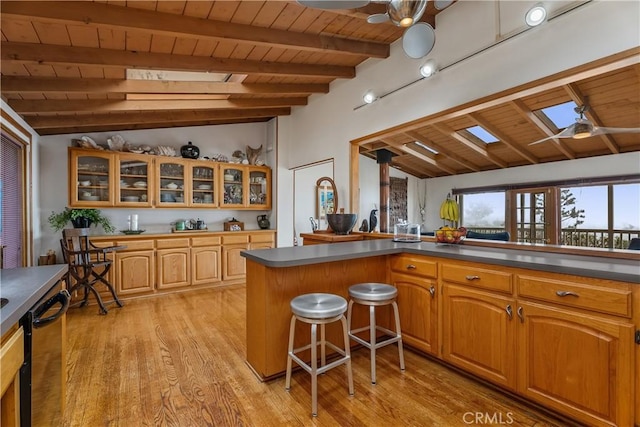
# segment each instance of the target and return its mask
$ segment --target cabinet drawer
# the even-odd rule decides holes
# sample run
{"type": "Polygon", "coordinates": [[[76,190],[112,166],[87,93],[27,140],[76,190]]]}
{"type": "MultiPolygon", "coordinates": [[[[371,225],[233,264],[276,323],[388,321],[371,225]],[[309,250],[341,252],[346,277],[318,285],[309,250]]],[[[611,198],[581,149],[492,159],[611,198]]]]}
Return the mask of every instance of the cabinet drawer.
{"type": "Polygon", "coordinates": [[[242,235],[226,235],[222,236],[222,241],[224,245],[231,244],[235,244],[248,243],[249,241],[249,237],[246,233],[242,235]]]}
{"type": "Polygon", "coordinates": [[[204,237],[192,238],[191,240],[191,244],[193,247],[212,246],[220,245],[221,243],[221,236],[212,236],[208,237],[204,237]]]}
{"type": "Polygon", "coordinates": [[[175,248],[189,248],[189,238],[179,238],[177,239],[162,239],[156,241],[156,249],[175,248]]]}
{"type": "Polygon", "coordinates": [[[125,246],[124,251],[135,250],[150,250],[154,249],[154,240],[122,240],[115,243],[119,246],[125,246]]]}
{"type": "Polygon", "coordinates": [[[582,283],[518,275],[518,296],[547,301],[568,306],[631,318],[632,314],[632,294],[631,290],[608,288],[582,283]]]}
{"type": "Polygon", "coordinates": [[[437,276],[437,262],[429,260],[423,257],[400,255],[400,256],[391,256],[391,269],[397,272],[406,273],[412,275],[425,277],[436,278],[437,276]]]}
{"type": "Polygon", "coordinates": [[[250,236],[250,241],[253,243],[259,242],[262,243],[272,243],[274,239],[274,237],[272,233],[262,233],[260,234],[255,234],[250,236]]]}
{"type": "Polygon", "coordinates": [[[511,277],[511,273],[508,273],[496,270],[480,268],[475,266],[467,265],[442,264],[442,270],[441,272],[443,281],[458,283],[475,287],[509,293],[513,292],[511,277]]]}

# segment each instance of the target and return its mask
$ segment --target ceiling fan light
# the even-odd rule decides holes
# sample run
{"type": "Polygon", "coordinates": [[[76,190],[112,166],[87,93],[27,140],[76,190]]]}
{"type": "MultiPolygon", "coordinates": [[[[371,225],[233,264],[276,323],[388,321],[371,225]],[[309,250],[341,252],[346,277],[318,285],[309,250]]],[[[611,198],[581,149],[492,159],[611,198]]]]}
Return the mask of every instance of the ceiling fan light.
{"type": "Polygon", "coordinates": [[[404,27],[409,27],[421,19],[427,5],[427,0],[420,0],[416,1],[410,0],[390,0],[387,7],[387,12],[391,21],[397,26],[404,27]]]}
{"type": "Polygon", "coordinates": [[[363,99],[363,100],[366,104],[370,104],[374,102],[377,98],[373,91],[368,91],[364,94],[363,99]]]}
{"type": "Polygon", "coordinates": [[[592,126],[588,123],[581,123],[579,122],[574,125],[574,134],[572,138],[575,139],[583,139],[592,136],[592,126]]]}
{"type": "Polygon", "coordinates": [[[525,16],[525,21],[528,26],[533,27],[539,25],[545,21],[547,14],[546,8],[540,3],[534,6],[528,10],[525,16]]]}
{"type": "Polygon", "coordinates": [[[421,75],[426,78],[430,77],[431,76],[437,72],[437,65],[434,59],[429,59],[421,66],[419,70],[421,75]]]}

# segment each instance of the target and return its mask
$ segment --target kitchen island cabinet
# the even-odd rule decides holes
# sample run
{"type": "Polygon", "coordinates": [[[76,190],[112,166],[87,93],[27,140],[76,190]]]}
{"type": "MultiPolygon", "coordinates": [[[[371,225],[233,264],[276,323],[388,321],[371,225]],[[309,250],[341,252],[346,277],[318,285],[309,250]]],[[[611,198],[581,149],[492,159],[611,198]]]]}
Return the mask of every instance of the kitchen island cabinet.
{"type": "Polygon", "coordinates": [[[403,335],[407,335],[406,343],[528,399],[587,425],[633,425],[637,402],[637,364],[640,357],[634,334],[640,327],[640,274],[637,261],[588,256],[551,254],[522,250],[437,245],[432,243],[396,243],[389,240],[372,240],[360,242],[245,252],[247,259],[247,363],[261,379],[266,380],[282,375],[286,366],[287,328],[290,317],[289,301],[295,296],[310,292],[328,292],[346,296],[349,285],[367,281],[389,281],[399,288],[399,301],[410,314],[404,314],[403,335]],[[427,293],[415,289],[430,289],[434,283],[435,308],[429,304],[430,315],[440,327],[429,325],[424,308],[427,293]],[[438,266],[422,276],[410,272],[420,269],[419,264],[438,266]],[[413,309],[423,313],[422,319],[414,314],[413,309]],[[429,339],[440,344],[424,345],[429,339]],[[429,337],[436,330],[436,338],[429,337]]]}

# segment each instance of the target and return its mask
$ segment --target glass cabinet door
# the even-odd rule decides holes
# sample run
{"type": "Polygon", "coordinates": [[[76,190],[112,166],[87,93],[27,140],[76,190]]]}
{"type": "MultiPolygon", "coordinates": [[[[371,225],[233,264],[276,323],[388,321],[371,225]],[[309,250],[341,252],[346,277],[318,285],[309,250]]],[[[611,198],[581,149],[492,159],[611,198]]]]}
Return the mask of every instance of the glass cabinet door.
{"type": "Polygon", "coordinates": [[[271,205],[270,194],[270,169],[266,168],[257,168],[249,167],[249,206],[253,208],[257,208],[270,209],[271,205]]]}
{"type": "Polygon", "coordinates": [[[245,169],[237,166],[221,166],[222,186],[220,205],[222,207],[243,207],[245,204],[245,188],[244,184],[245,176],[245,169]]]}
{"type": "Polygon", "coordinates": [[[74,207],[99,206],[109,206],[113,204],[113,194],[112,166],[113,156],[108,153],[84,152],[84,150],[75,150],[70,152],[71,184],[70,199],[70,205],[74,207]]]}
{"type": "Polygon", "coordinates": [[[213,163],[209,164],[203,162],[199,162],[196,164],[192,164],[191,172],[192,206],[200,206],[215,207],[217,204],[216,195],[217,191],[215,186],[216,182],[216,168],[213,163]]]}
{"type": "Polygon", "coordinates": [[[149,156],[130,154],[120,154],[117,158],[117,162],[116,171],[118,172],[116,184],[117,189],[116,200],[116,205],[127,206],[151,206],[152,182],[149,175],[151,170],[152,160],[149,156]]]}
{"type": "Polygon", "coordinates": [[[158,178],[157,182],[158,188],[158,195],[157,206],[187,206],[189,199],[188,189],[186,185],[188,183],[187,176],[188,169],[185,161],[179,160],[162,160],[158,159],[158,178]]]}

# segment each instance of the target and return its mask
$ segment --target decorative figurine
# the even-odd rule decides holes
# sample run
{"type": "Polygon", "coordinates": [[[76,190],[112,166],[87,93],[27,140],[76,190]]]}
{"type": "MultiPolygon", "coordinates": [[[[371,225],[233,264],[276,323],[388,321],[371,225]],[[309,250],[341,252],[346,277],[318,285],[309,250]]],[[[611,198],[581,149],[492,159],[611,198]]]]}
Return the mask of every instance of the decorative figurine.
{"type": "Polygon", "coordinates": [[[377,209],[373,209],[370,214],[369,221],[369,232],[373,232],[375,229],[377,225],[377,219],[376,215],[377,209]]]}
{"type": "Polygon", "coordinates": [[[359,231],[366,232],[370,231],[369,230],[369,228],[368,224],[367,219],[363,219],[362,223],[359,229],[359,231]]]}

